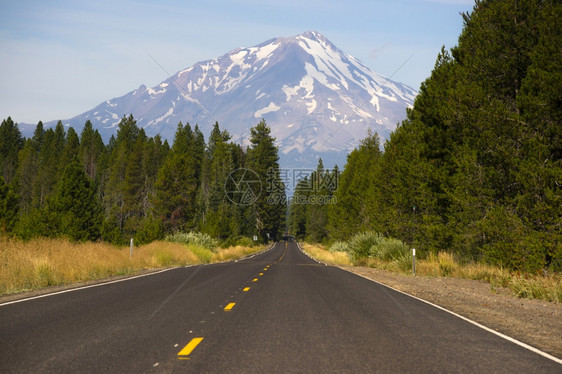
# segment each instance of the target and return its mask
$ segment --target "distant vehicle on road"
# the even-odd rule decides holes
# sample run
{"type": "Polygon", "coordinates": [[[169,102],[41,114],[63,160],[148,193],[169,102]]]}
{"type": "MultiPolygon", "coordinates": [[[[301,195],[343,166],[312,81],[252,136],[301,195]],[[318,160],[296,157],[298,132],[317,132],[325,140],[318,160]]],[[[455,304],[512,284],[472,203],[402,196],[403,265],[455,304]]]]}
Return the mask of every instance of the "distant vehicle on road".
{"type": "Polygon", "coordinates": [[[291,235],[285,235],[282,237],[282,241],[293,242],[295,239],[295,237],[291,235]]]}

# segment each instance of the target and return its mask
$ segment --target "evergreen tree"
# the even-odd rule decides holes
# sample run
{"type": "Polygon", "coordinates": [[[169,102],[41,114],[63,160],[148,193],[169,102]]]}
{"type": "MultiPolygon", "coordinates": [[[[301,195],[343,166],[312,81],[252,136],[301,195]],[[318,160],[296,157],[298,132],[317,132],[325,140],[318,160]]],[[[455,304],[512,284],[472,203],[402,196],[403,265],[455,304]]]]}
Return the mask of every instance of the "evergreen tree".
{"type": "MultiPolygon", "coordinates": [[[[532,1],[515,3],[507,0],[477,2],[472,13],[463,15],[465,25],[457,46],[449,52],[442,50],[431,76],[422,86],[408,117],[390,137],[378,167],[357,167],[360,152],[351,154],[336,195],[339,204],[353,212],[350,216],[352,232],[366,227],[352,217],[358,217],[376,230],[412,243],[425,252],[452,248],[461,256],[503,264],[517,269],[536,270],[547,265],[557,270],[561,260],[560,237],[560,196],[557,182],[560,178],[560,94],[556,88],[560,86],[560,27],[558,21],[562,5],[554,1],[532,1]],[[370,170],[367,216],[357,207],[360,194],[354,193],[353,175],[357,175],[357,170],[370,170]]],[[[336,237],[346,237],[351,233],[341,229],[346,212],[336,205],[331,216],[331,230],[336,237]]]]}
{"type": "Polygon", "coordinates": [[[137,229],[139,228],[141,219],[146,216],[145,208],[147,204],[148,195],[146,190],[147,186],[147,176],[144,162],[145,154],[145,146],[147,139],[143,129],[139,129],[139,132],[133,147],[127,157],[125,175],[123,182],[123,207],[125,223],[124,232],[127,238],[133,236],[137,229]]]}
{"type": "Polygon", "coordinates": [[[328,237],[329,208],[333,192],[336,186],[334,176],[328,171],[324,170],[322,159],[320,159],[316,170],[312,173],[310,178],[312,187],[308,195],[306,211],[306,220],[305,224],[307,237],[314,242],[321,242],[328,237]]]}
{"type": "Polygon", "coordinates": [[[263,240],[279,238],[285,229],[286,204],[285,187],[280,175],[280,169],[278,161],[278,149],[274,143],[275,139],[271,135],[271,130],[267,125],[263,118],[256,126],[251,129],[251,146],[248,151],[247,167],[251,170],[258,176],[262,183],[262,191],[253,205],[253,220],[255,223],[255,230],[263,240]]]}
{"type": "Polygon", "coordinates": [[[133,154],[135,145],[139,137],[140,131],[132,115],[128,117],[123,117],[118,126],[117,137],[110,141],[109,147],[111,150],[109,155],[108,174],[107,181],[104,186],[104,198],[103,205],[107,222],[102,230],[104,238],[114,241],[119,241],[124,242],[123,231],[125,227],[126,220],[130,215],[131,205],[126,205],[126,197],[130,203],[135,187],[128,187],[126,180],[128,170],[133,167],[129,162],[133,154]]]}
{"type": "Polygon", "coordinates": [[[33,138],[25,141],[24,146],[18,155],[18,168],[15,177],[16,190],[20,198],[20,212],[25,213],[29,212],[32,207],[33,192],[36,178],[38,165],[37,164],[38,153],[33,138]]]}
{"type": "Polygon", "coordinates": [[[307,224],[307,210],[308,206],[307,201],[309,195],[311,184],[307,176],[297,183],[292,199],[292,202],[290,206],[289,223],[289,231],[297,238],[301,240],[305,240],[307,233],[306,222],[307,224]]]}
{"type": "Polygon", "coordinates": [[[8,119],[3,120],[0,126],[0,175],[6,183],[10,184],[14,178],[18,164],[18,153],[23,147],[23,139],[16,123],[12,121],[11,117],[6,118],[8,119]]]}
{"type": "Polygon", "coordinates": [[[235,157],[238,147],[228,142],[232,136],[225,130],[221,131],[217,122],[215,123],[207,144],[206,155],[203,164],[200,193],[202,198],[202,204],[201,227],[202,231],[220,239],[224,240],[230,237],[234,237],[238,235],[239,226],[235,224],[236,220],[233,216],[235,212],[226,196],[225,185],[227,177],[237,166],[235,162],[235,157]]]}
{"type": "Polygon", "coordinates": [[[0,233],[12,232],[17,220],[18,206],[18,198],[11,186],[5,183],[3,178],[4,177],[0,176],[0,233]]]}
{"type": "Polygon", "coordinates": [[[104,187],[106,169],[107,169],[108,158],[105,145],[98,130],[94,130],[90,121],[87,121],[85,124],[80,136],[80,140],[79,159],[84,168],[84,170],[97,189],[97,195],[101,198],[104,187]]]}
{"type": "Polygon", "coordinates": [[[95,188],[85,173],[82,167],[76,160],[66,167],[59,183],[56,195],[48,202],[46,210],[51,217],[56,217],[59,226],[57,232],[76,241],[94,240],[99,238],[102,219],[102,214],[101,206],[96,196],[95,188]]]}
{"type": "Polygon", "coordinates": [[[79,161],[80,143],[78,135],[74,129],[71,126],[66,133],[66,139],[63,154],[62,162],[65,167],[71,163],[79,161]]]}
{"type": "Polygon", "coordinates": [[[193,226],[196,209],[196,195],[198,187],[198,175],[197,162],[194,158],[196,139],[188,123],[185,127],[179,122],[173,145],[158,173],[155,185],[154,204],[156,216],[162,221],[165,231],[187,230],[193,226]]]}
{"type": "Polygon", "coordinates": [[[335,238],[340,240],[349,237],[354,233],[363,230],[368,229],[370,224],[370,214],[368,210],[368,189],[374,182],[374,172],[381,156],[380,145],[378,134],[373,134],[369,133],[368,137],[363,140],[358,148],[354,150],[348,155],[346,167],[339,178],[337,189],[334,193],[335,204],[328,206],[328,213],[330,218],[329,229],[330,234],[335,238]]]}
{"type": "Polygon", "coordinates": [[[64,151],[66,143],[66,136],[64,128],[60,120],[56,125],[55,130],[49,129],[44,132],[43,143],[40,148],[38,155],[37,172],[32,199],[32,206],[36,208],[42,208],[46,202],[48,198],[54,194],[57,184],[61,176],[64,166],[63,162],[64,158],[64,151]]]}

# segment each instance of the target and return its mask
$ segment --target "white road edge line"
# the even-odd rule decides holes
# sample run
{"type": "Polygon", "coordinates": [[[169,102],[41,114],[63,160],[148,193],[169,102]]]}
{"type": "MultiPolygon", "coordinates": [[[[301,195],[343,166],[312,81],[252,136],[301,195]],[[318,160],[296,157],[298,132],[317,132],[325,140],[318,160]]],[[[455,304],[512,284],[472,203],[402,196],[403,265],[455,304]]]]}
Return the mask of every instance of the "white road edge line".
{"type": "MultiPolygon", "coordinates": [[[[181,268],[186,268],[195,266],[208,265],[210,264],[200,264],[198,265],[189,265],[181,267],[174,267],[161,270],[146,274],[143,274],[124,278],[112,281],[103,282],[90,285],[77,287],[45,294],[35,296],[6,302],[0,303],[0,307],[9,305],[33,300],[51,296],[82,290],[90,288],[98,287],[121,282],[132,280],[138,278],[159,274],[164,272],[181,268]]],[[[237,262],[246,260],[263,253],[271,249],[275,243],[269,247],[269,248],[237,261],[237,262]]]]}
{"type": "MultiPolygon", "coordinates": [[[[90,285],[77,287],[45,294],[40,295],[21,299],[11,301],[0,304],[0,307],[4,306],[23,302],[42,298],[62,294],[82,290],[90,288],[99,287],[111,284],[132,280],[138,278],[159,274],[171,270],[177,269],[180,267],[173,267],[154,272],[134,276],[106,282],[98,283],[90,285]]],[[[191,267],[190,265],[185,267],[191,267]]]]}
{"type": "Polygon", "coordinates": [[[235,263],[250,259],[254,257],[264,253],[272,249],[273,247],[276,243],[273,243],[270,247],[263,250],[259,252],[257,252],[249,256],[239,259],[231,261],[228,262],[235,262],[235,263]]]}
{"type": "Polygon", "coordinates": [[[298,249],[306,256],[317,263],[322,264],[328,266],[332,266],[328,264],[313,258],[306,253],[302,248],[299,242],[296,242],[298,249]]]}
{"type": "MultiPolygon", "coordinates": [[[[492,333],[502,338],[522,347],[560,364],[562,364],[562,360],[516,339],[501,333],[488,327],[452,311],[438,305],[405,292],[362,275],[338,267],[340,269],[361,277],[405,295],[423,302],[436,308],[444,311],[476,326],[484,330],[492,333]]],[[[297,243],[298,248],[307,256],[312,259],[310,256],[303,251],[299,243],[297,243]]],[[[313,259],[314,261],[319,262],[318,260],[313,259]]],[[[330,266],[332,265],[324,264],[330,266]]]]}
{"type": "Polygon", "coordinates": [[[438,305],[387,285],[372,279],[360,274],[354,273],[350,271],[340,268],[340,269],[361,277],[385,287],[389,288],[395,291],[425,303],[459,318],[472,324],[484,330],[494,334],[500,337],[524,348],[560,364],[562,364],[562,360],[556,357],[527,344],[516,339],[499,332],[479,323],[461,315],[438,305]]]}

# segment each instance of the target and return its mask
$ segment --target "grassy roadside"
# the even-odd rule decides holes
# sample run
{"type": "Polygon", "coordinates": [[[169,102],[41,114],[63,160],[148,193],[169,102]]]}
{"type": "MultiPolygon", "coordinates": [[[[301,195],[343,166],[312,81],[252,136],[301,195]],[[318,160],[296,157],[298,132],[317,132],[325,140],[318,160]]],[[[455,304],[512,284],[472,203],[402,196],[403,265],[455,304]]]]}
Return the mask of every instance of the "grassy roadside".
{"type": "MultiPolygon", "coordinates": [[[[481,280],[490,283],[492,291],[497,287],[505,287],[511,290],[515,297],[544,300],[558,303],[562,303],[562,274],[531,275],[518,272],[511,272],[505,269],[478,263],[462,264],[457,261],[451,253],[441,252],[436,255],[431,255],[426,259],[416,261],[416,275],[430,277],[455,277],[476,280],[481,280]]],[[[304,243],[301,248],[312,257],[327,264],[349,266],[358,265],[378,268],[411,276],[411,271],[404,268],[403,263],[399,261],[385,260],[370,257],[361,259],[353,262],[347,252],[341,251],[331,252],[321,245],[304,243]]]]}
{"type": "Polygon", "coordinates": [[[129,247],[116,247],[106,243],[75,243],[62,239],[37,239],[26,242],[0,236],[0,295],[9,294],[51,286],[101,279],[113,276],[132,275],[148,269],[153,269],[226,261],[242,257],[264,249],[264,247],[249,247],[237,246],[213,251],[200,246],[164,241],[159,241],[134,248],[133,258],[129,258],[129,247]]]}
{"type": "Polygon", "coordinates": [[[346,252],[341,251],[335,252],[331,252],[326,249],[322,246],[318,244],[300,243],[302,250],[311,257],[318,261],[331,265],[340,266],[354,266],[350,258],[346,252]]]}

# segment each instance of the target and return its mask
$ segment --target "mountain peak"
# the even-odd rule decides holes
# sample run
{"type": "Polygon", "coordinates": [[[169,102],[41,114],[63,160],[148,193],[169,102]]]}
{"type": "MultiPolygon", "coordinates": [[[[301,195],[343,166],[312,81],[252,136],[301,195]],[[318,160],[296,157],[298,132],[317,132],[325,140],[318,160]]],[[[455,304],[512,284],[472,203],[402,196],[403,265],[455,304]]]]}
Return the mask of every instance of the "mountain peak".
{"type": "Polygon", "coordinates": [[[305,32],[300,34],[296,36],[297,39],[298,37],[305,38],[322,42],[326,43],[327,42],[331,44],[327,38],[322,34],[316,31],[307,31],[305,32]]]}
{"type": "Polygon", "coordinates": [[[383,78],[351,56],[344,53],[319,32],[308,31],[296,36],[272,39],[253,47],[238,48],[212,60],[203,61],[180,71],[160,84],[151,88],[142,85],[124,96],[106,101],[89,111],[63,122],[78,129],[82,128],[86,120],[90,120],[106,140],[117,130],[117,125],[123,116],[132,114],[149,136],[158,134],[172,141],[179,122],[197,124],[207,136],[216,120],[233,135],[233,139],[245,143],[250,128],[264,117],[277,140],[283,167],[315,167],[319,156],[327,166],[335,163],[345,165],[345,157],[366,135],[369,128],[386,138],[399,122],[406,117],[406,108],[412,105],[416,92],[408,86],[383,78]]]}

